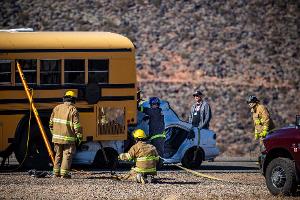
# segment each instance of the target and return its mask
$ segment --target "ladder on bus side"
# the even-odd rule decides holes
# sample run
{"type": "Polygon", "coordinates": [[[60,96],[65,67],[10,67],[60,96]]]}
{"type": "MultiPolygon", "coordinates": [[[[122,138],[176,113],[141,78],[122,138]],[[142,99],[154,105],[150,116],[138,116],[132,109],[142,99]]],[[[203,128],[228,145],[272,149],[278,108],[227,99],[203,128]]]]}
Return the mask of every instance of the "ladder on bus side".
{"type": "Polygon", "coordinates": [[[26,81],[20,64],[17,61],[17,68],[19,72],[20,77],[22,82],[22,84],[24,87],[25,92],[30,104],[31,108],[32,109],[38,125],[43,139],[49,155],[51,159],[53,165],[54,163],[54,155],[50,144],[43,126],[37,110],[33,101],[33,98],[31,94],[30,95],[30,90],[26,81]]]}

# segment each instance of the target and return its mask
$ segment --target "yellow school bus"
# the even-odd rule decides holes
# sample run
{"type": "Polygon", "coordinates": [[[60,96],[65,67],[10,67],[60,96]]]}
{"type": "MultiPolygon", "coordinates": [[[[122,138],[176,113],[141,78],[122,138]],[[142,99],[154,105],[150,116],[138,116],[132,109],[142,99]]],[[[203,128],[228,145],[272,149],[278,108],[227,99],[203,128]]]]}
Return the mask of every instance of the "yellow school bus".
{"type": "Polygon", "coordinates": [[[29,145],[27,141],[30,113],[30,106],[27,98],[16,66],[16,62],[20,63],[29,87],[32,88],[33,98],[50,141],[51,135],[48,128],[49,118],[53,108],[62,102],[62,98],[67,90],[73,90],[77,95],[76,105],[80,114],[80,122],[83,129],[83,135],[85,143],[74,158],[75,163],[94,163],[103,157],[99,149],[104,148],[112,154],[116,155],[124,150],[124,143],[119,143],[127,139],[128,126],[136,123],[136,81],[135,48],[132,42],[127,38],[118,34],[106,32],[0,32],[0,155],[9,155],[13,150],[19,163],[25,160],[24,167],[39,167],[49,162],[45,147],[37,125],[33,116],[30,124],[29,145]]]}

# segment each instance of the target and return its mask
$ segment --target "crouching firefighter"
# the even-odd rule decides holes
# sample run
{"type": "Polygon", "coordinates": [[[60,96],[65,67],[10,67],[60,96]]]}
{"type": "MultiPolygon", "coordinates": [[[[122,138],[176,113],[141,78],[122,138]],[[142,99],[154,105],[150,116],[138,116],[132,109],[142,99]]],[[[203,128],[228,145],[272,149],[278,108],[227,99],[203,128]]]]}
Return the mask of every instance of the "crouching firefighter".
{"type": "Polygon", "coordinates": [[[141,129],[138,129],[133,132],[133,136],[136,141],[136,144],[132,146],[128,152],[129,153],[123,153],[119,155],[119,159],[122,160],[133,160],[137,163],[135,163],[135,167],[133,167],[129,173],[122,177],[120,177],[120,179],[125,180],[135,180],[139,183],[150,183],[152,182],[155,175],[157,175],[156,167],[157,161],[158,163],[159,157],[156,148],[152,145],[147,142],[146,140],[146,136],[145,132],[141,129]]]}
{"type": "Polygon", "coordinates": [[[67,91],[63,98],[63,104],[58,105],[54,108],[50,118],[49,125],[52,135],[52,142],[54,143],[55,159],[53,170],[54,177],[71,178],[70,171],[71,166],[72,162],[72,157],[76,150],[76,144],[80,145],[82,138],[81,128],[79,120],[79,113],[74,105],[76,99],[74,91],[67,91]]]}

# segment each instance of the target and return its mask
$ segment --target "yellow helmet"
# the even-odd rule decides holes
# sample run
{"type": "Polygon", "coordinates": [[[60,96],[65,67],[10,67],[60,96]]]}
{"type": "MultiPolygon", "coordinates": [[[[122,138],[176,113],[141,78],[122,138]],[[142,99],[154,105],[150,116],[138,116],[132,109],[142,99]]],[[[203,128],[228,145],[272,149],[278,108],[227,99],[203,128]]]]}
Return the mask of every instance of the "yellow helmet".
{"type": "Polygon", "coordinates": [[[75,92],[74,92],[70,90],[66,92],[65,95],[66,96],[74,97],[75,98],[76,97],[75,92]]]}
{"type": "Polygon", "coordinates": [[[134,131],[133,134],[134,139],[145,139],[147,137],[145,133],[142,129],[138,129],[134,131]]]}

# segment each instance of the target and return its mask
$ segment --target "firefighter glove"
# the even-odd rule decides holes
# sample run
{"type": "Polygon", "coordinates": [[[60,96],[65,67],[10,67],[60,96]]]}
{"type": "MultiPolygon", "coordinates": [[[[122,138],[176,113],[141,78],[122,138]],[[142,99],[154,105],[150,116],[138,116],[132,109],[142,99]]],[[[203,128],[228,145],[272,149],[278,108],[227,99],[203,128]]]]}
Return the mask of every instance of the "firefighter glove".
{"type": "Polygon", "coordinates": [[[76,142],[78,146],[80,146],[82,142],[82,135],[81,134],[77,134],[76,138],[76,142]]]}
{"type": "Polygon", "coordinates": [[[118,157],[119,160],[126,160],[127,156],[123,153],[121,153],[118,157]]]}
{"type": "Polygon", "coordinates": [[[260,137],[265,138],[267,134],[267,132],[268,131],[264,130],[260,133],[260,137]]]}
{"type": "Polygon", "coordinates": [[[129,153],[121,153],[118,157],[119,160],[132,160],[132,159],[129,153]]]}

